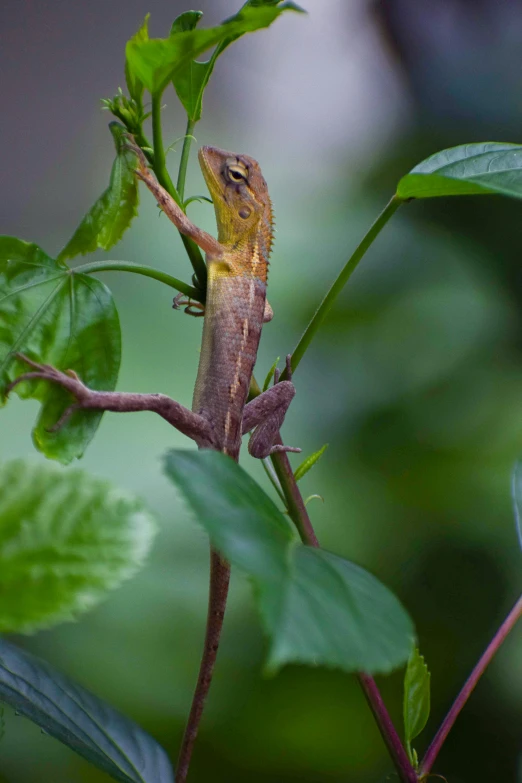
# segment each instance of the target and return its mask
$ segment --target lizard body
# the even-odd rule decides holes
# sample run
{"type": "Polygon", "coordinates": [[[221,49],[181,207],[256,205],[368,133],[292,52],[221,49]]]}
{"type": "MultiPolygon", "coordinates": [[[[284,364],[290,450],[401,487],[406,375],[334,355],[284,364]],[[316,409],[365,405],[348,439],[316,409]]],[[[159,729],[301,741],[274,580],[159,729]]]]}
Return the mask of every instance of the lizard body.
{"type": "MultiPolygon", "coordinates": [[[[212,422],[215,437],[214,446],[237,461],[241,444],[243,413],[248,394],[265,315],[269,252],[272,244],[272,208],[266,185],[256,162],[247,156],[238,156],[213,148],[202,148],[199,153],[200,164],[215,205],[220,251],[206,253],[208,278],[201,352],[192,410],[212,422]]],[[[227,597],[230,567],[217,552],[211,550],[211,561],[207,631],[197,685],[178,760],[177,771],[178,780],[185,780],[216,657],[227,597]]]]}
{"type": "MultiPolygon", "coordinates": [[[[266,184],[257,162],[248,156],[226,152],[214,147],[203,147],[199,153],[200,164],[215,207],[218,230],[218,240],[195,226],[150,172],[143,151],[131,141],[130,146],[137,155],[139,165],[136,174],[152,192],[161,208],[181,232],[195,241],[206,253],[208,276],[201,354],[191,411],[165,395],[94,391],[85,386],[73,371],[62,371],[20,355],[33,369],[15,380],[10,388],[23,380],[43,379],[59,384],[76,399],[56,424],[56,430],[79,408],[125,412],[147,410],[156,412],[202,447],[221,451],[238,461],[242,434],[254,430],[248,446],[251,455],[262,458],[276,451],[300,451],[280,444],[279,430],[295,390],[290,380],[279,382],[279,373],[274,378],[274,386],[246,404],[263,323],[273,316],[266,299],[268,264],[273,237],[271,204],[266,184]]],[[[211,550],[209,603],[206,635],[199,676],[176,770],[176,783],[185,783],[192,751],[216,659],[228,590],[230,566],[216,551],[211,550]]]]}
{"type": "Polygon", "coordinates": [[[222,249],[217,254],[207,253],[208,283],[200,360],[192,409],[212,422],[216,438],[215,446],[237,460],[241,443],[243,416],[264,319],[269,255],[272,243],[272,208],[266,185],[256,162],[247,156],[237,156],[215,148],[200,149],[199,157],[201,166],[215,205],[218,228],[218,240],[222,249]]]}

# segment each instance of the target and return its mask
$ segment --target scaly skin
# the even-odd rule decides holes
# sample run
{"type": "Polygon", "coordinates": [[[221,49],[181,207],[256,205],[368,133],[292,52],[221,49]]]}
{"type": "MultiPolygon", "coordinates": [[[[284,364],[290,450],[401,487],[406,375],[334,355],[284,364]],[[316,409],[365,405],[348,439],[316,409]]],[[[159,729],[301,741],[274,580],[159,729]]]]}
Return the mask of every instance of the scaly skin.
{"type": "MultiPolygon", "coordinates": [[[[254,430],[248,446],[251,455],[262,458],[276,451],[300,451],[281,445],[279,430],[295,390],[290,380],[278,383],[278,374],[272,388],[246,404],[263,323],[273,316],[266,299],[268,263],[273,237],[271,204],[266,185],[258,165],[252,158],[211,147],[203,147],[199,153],[200,164],[215,207],[218,230],[218,240],[193,224],[150,172],[143,151],[131,139],[130,147],[137,155],[139,165],[136,173],[154,195],[159,205],[181,232],[195,241],[205,251],[208,268],[208,279],[201,355],[191,411],[165,395],[116,392],[98,392],[87,388],[73,371],[61,371],[19,354],[32,367],[31,371],[17,378],[10,388],[23,380],[42,379],[62,385],[76,400],[65,412],[54,428],[59,427],[79,409],[109,410],[119,412],[147,410],[157,412],[172,425],[196,441],[199,447],[220,450],[238,461],[242,434],[254,430]]],[[[212,549],[207,630],[201,665],[191,710],[181,748],[176,775],[177,783],[185,783],[192,752],[210,683],[218,648],[229,583],[229,564],[212,549]]]]}
{"type": "Polygon", "coordinates": [[[216,436],[216,446],[237,461],[241,442],[242,417],[247,398],[261,334],[265,309],[268,260],[272,242],[272,209],[266,185],[257,163],[247,156],[239,156],[206,146],[199,153],[200,164],[215,205],[220,251],[215,254],[207,252],[208,282],[201,354],[192,409],[212,422],[216,436]],[[237,183],[232,176],[241,178],[237,183]]]}

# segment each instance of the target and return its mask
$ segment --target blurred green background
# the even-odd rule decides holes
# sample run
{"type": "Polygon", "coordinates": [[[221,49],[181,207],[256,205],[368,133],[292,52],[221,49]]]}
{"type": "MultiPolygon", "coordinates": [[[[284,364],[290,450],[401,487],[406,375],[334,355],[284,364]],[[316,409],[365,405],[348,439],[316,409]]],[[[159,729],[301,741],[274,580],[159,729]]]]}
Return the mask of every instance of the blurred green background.
{"type": "MultiPolygon", "coordinates": [[[[298,393],[285,425],[285,439],[309,452],[330,442],[325,458],[303,481],[304,493],[323,495],[309,507],[322,545],[367,567],[398,593],[416,622],[421,648],[432,671],[433,705],[428,728],[415,744],[421,754],[470,670],[519,592],[521,559],[509,498],[510,467],[522,451],[522,346],[521,203],[489,197],[415,203],[402,208],[369,253],[295,375],[298,393]]],[[[286,14],[270,29],[242,39],[221,58],[207,93],[197,141],[249,153],[260,161],[275,205],[278,229],[268,294],[276,316],[264,331],[257,374],[262,378],[275,358],[289,352],[325,290],[392,191],[398,178],[424,157],[444,147],[477,140],[519,141],[522,116],[522,7],[508,0],[389,0],[304,0],[309,16],[286,14]]],[[[152,35],[165,36],[175,15],[189,8],[185,0],[70,3],[63,0],[4,0],[0,36],[2,194],[0,232],[37,242],[51,255],[60,249],[107,182],[114,149],[98,99],[112,96],[123,82],[123,46],[150,10],[152,35]]],[[[161,473],[159,458],[169,446],[191,446],[151,413],[131,417],[107,415],[81,466],[141,495],[158,517],[160,532],[144,571],[78,622],[14,641],[34,651],[143,724],[175,757],[196,676],[206,614],[207,542],[161,473]]],[[[261,675],[265,645],[246,580],[235,573],[219,662],[193,765],[191,781],[287,783],[367,783],[393,779],[392,767],[355,679],[333,672],[290,666],[272,680],[261,675]]],[[[522,631],[515,628],[460,717],[434,768],[452,783],[518,781],[522,733],[522,631]]],[[[171,291],[141,277],[104,274],[120,309],[125,347],[119,389],[164,392],[189,405],[197,362],[201,324],[171,310],[171,291]]],[[[101,783],[109,779],[6,708],[6,733],[0,744],[1,782],[101,783]]],[[[109,257],[151,264],[189,280],[189,266],[175,232],[144,191],[140,216],[109,257]]],[[[39,460],[29,436],[37,405],[12,399],[0,418],[0,460],[21,456],[39,460]]],[[[184,133],[184,118],[172,91],[165,96],[166,144],[184,133]]],[[[378,680],[395,719],[400,722],[402,673],[378,680]]],[[[207,25],[236,12],[237,0],[201,0],[207,25]]],[[[191,205],[192,219],[214,231],[211,206],[191,205]]],[[[193,156],[188,193],[206,192],[193,156]]],[[[245,456],[242,463],[267,486],[259,466],[245,456]]],[[[180,146],[169,154],[175,168],[180,146]]]]}

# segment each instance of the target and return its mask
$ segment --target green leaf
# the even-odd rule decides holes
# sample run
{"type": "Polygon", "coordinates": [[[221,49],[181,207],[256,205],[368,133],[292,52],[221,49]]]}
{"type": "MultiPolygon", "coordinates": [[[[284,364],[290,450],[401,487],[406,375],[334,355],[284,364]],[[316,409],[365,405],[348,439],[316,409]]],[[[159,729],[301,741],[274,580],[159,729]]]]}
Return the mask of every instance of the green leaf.
{"type": "MultiPolygon", "coordinates": [[[[188,119],[195,123],[201,119],[203,95],[215,65],[217,59],[228,46],[251,29],[243,29],[220,41],[209,60],[202,62],[191,60],[177,71],[173,77],[173,85],[180,100],[185,109],[188,119]]],[[[263,9],[271,9],[276,11],[274,18],[285,10],[303,11],[293,3],[285,3],[281,4],[281,0],[250,0],[243,7],[240,12],[225,22],[229,25],[235,21],[245,19],[245,12],[252,14],[254,8],[256,14],[264,13],[263,9]]],[[[195,29],[202,16],[201,12],[189,11],[177,18],[173,24],[171,31],[171,35],[195,29]]],[[[262,26],[267,26],[265,22],[262,26]]]]}
{"type": "Polygon", "coordinates": [[[443,196],[485,194],[499,194],[516,198],[522,198],[522,146],[515,144],[487,142],[462,145],[436,153],[419,164],[408,174],[400,180],[397,189],[397,194],[401,199],[424,198],[443,196]]]}
{"type": "Polygon", "coordinates": [[[294,476],[296,482],[300,480],[317,462],[322,456],[325,452],[328,447],[328,444],[325,445],[305,459],[298,467],[295,471],[294,476]]]}
{"type": "MultiPolygon", "coordinates": [[[[183,25],[178,24],[178,28],[167,39],[152,39],[145,41],[130,40],[126,47],[126,57],[133,78],[138,78],[153,95],[161,94],[169,82],[174,79],[198,57],[211,47],[268,26],[282,13],[287,10],[300,11],[299,7],[292,3],[248,4],[237,14],[216,27],[201,29],[190,28],[198,22],[194,16],[185,18],[183,25]]],[[[184,92],[184,100],[188,101],[192,113],[198,113],[198,98],[207,81],[202,82],[200,70],[195,88],[184,92]]]]}
{"type": "Polygon", "coordinates": [[[44,661],[0,639],[0,698],[51,735],[115,779],[124,783],[174,783],[174,775],[167,754],[156,741],[135,723],[80,685],[67,678],[44,661]]]}
{"type": "Polygon", "coordinates": [[[49,464],[34,464],[16,460],[0,465],[0,632],[29,632],[74,618],[98,603],[109,591],[134,574],[141,566],[149,551],[155,531],[153,521],[139,500],[79,470],[61,470],[49,464]]]}
{"type": "Polygon", "coordinates": [[[203,17],[203,12],[199,11],[187,11],[179,15],[174,21],[172,25],[170,35],[172,35],[181,32],[186,32],[195,29],[199,21],[203,17]]]}
{"type": "Polygon", "coordinates": [[[387,672],[405,662],[410,652],[414,631],[410,619],[394,595],[373,576],[356,565],[330,553],[297,544],[286,519],[259,486],[229,457],[214,451],[187,452],[173,451],[166,456],[166,473],[179,488],[216,547],[231,563],[248,573],[253,580],[262,618],[271,640],[268,667],[274,670],[286,663],[296,662],[340,668],[348,671],[387,672]]]}
{"type": "Polygon", "coordinates": [[[411,748],[411,741],[422,732],[428,720],[430,712],[430,674],[423,658],[416,647],[413,646],[405,673],[404,684],[403,716],[404,722],[406,746],[411,763],[416,765],[417,759],[415,751],[411,748]]]}
{"type": "MultiPolygon", "coordinates": [[[[125,68],[125,78],[130,97],[135,101],[138,107],[142,108],[142,101],[144,86],[142,82],[135,75],[126,57],[125,68]]],[[[130,40],[139,43],[149,40],[148,27],[150,13],[145,16],[143,23],[136,33],[130,40]]]]}
{"type": "Polygon", "coordinates": [[[288,548],[294,537],[289,522],[279,511],[273,502],[259,487],[255,481],[232,460],[217,452],[204,450],[199,452],[191,451],[172,451],[167,454],[165,464],[166,473],[179,487],[195,514],[198,521],[203,525],[217,547],[232,562],[247,573],[260,578],[281,579],[287,570],[288,548]]]}
{"type": "Polygon", "coordinates": [[[310,503],[312,499],[317,499],[324,503],[324,499],[321,495],[317,494],[313,494],[309,496],[304,500],[305,507],[310,503]]]}
{"type": "Polygon", "coordinates": [[[216,60],[218,55],[216,49],[211,59],[205,62],[192,61],[184,68],[177,73],[173,79],[173,85],[180,100],[187,114],[188,119],[194,122],[198,122],[201,119],[203,94],[212,72],[216,60]]]}
{"type": "MultiPolygon", "coordinates": [[[[0,237],[0,404],[5,401],[6,386],[29,368],[12,354],[20,350],[35,361],[51,364],[61,370],[72,369],[76,371],[87,385],[98,390],[114,390],[120,364],[121,340],[118,315],[110,291],[99,280],[70,270],[64,263],[50,258],[37,246],[12,237],[0,237]]],[[[82,454],[95,433],[102,415],[95,411],[76,411],[58,433],[49,431],[73,400],[68,393],[54,384],[31,381],[16,386],[15,391],[23,399],[33,398],[41,401],[42,407],[33,435],[35,446],[48,457],[67,463],[82,454]]]]}
{"type": "Polygon", "coordinates": [[[260,585],[260,609],[267,628],[272,637],[272,644],[267,665],[268,671],[274,671],[287,663],[295,662],[339,668],[349,672],[386,673],[403,664],[410,650],[414,631],[411,621],[394,594],[372,575],[355,564],[323,550],[296,544],[291,551],[291,558],[285,580],[279,585],[265,583],[260,585]]]}
{"type": "Polygon", "coordinates": [[[118,123],[113,122],[108,125],[114,138],[117,154],[112,168],[109,186],[91,208],[85,216],[72,237],[57,257],[60,261],[93,252],[99,248],[108,250],[119,241],[137,213],[138,199],[138,185],[134,172],[136,165],[135,154],[126,148],[126,129],[118,123]]]}

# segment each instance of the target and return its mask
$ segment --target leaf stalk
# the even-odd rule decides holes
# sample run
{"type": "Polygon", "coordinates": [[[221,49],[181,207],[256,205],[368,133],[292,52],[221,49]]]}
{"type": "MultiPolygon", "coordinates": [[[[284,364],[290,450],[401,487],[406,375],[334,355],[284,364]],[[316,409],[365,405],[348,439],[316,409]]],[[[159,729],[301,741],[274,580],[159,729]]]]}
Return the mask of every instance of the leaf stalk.
{"type": "MultiPolygon", "coordinates": [[[[161,92],[152,95],[152,122],[154,153],[154,164],[153,169],[159,182],[167,191],[182,209],[183,205],[178,192],[174,185],[166,167],[166,163],[161,123],[161,101],[162,95],[161,92]]],[[[199,284],[200,291],[197,298],[201,302],[201,297],[205,295],[207,275],[206,265],[200,250],[193,240],[180,233],[180,235],[199,284]]]]}
{"type": "MultiPolygon", "coordinates": [[[[292,370],[295,370],[303,357],[311,342],[337,298],[367,251],[384,227],[404,201],[398,196],[394,195],[363,238],[335,280],[310,321],[292,354],[292,370]]],[[[286,379],[286,370],[284,370],[281,377],[282,381],[286,379]]]]}
{"type": "Polygon", "coordinates": [[[193,131],[196,123],[189,116],[187,123],[183,144],[177,182],[177,190],[181,201],[183,204],[184,199],[186,176],[190,152],[191,144],[193,140],[193,131]]]}
{"type": "Polygon", "coordinates": [[[166,167],[166,163],[161,123],[161,105],[162,93],[157,93],[152,95],[152,122],[154,155],[154,171],[159,182],[175,200],[177,204],[181,206],[181,201],[178,193],[171,179],[166,167]]]}
{"type": "Polygon", "coordinates": [[[198,301],[202,302],[201,292],[197,289],[170,275],[161,271],[150,267],[129,262],[111,261],[98,261],[84,264],[71,269],[72,273],[90,274],[107,271],[120,271],[136,273],[154,279],[171,287],[189,297],[198,301]]]}
{"type": "MultiPolygon", "coordinates": [[[[389,714],[374,679],[365,673],[359,673],[357,676],[378,726],[380,732],[398,774],[401,783],[418,783],[417,774],[410,762],[401,740],[389,714]]],[[[307,545],[319,548],[320,544],[307,511],[305,503],[297,484],[287,454],[283,452],[274,454],[270,457],[282,491],[284,495],[288,512],[298,531],[302,541],[307,545]]],[[[253,378],[251,385],[251,396],[255,396],[261,392],[257,383],[253,378]]],[[[277,437],[275,443],[282,444],[281,438],[277,437]]]]}
{"type": "Polygon", "coordinates": [[[419,780],[426,780],[431,770],[440,750],[457,718],[485,670],[504,641],[522,615],[522,595],[515,604],[495,634],[492,640],[479,660],[451,707],[429,747],[420,765],[419,780]]]}

